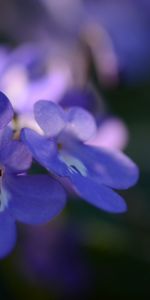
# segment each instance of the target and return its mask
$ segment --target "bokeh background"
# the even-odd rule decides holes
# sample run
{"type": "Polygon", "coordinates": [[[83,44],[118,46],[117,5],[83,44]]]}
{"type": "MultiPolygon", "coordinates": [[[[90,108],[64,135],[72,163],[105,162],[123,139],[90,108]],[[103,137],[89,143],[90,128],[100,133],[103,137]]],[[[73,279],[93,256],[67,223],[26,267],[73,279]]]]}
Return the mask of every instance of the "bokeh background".
{"type": "MultiPolygon", "coordinates": [[[[12,254],[0,262],[0,299],[34,299],[38,300],[61,299],[112,299],[145,299],[150,297],[150,124],[149,120],[150,109],[150,0],[24,0],[0,0],[0,88],[9,95],[14,102],[24,103],[30,102],[30,94],[34,101],[42,98],[64,103],[71,101],[79,105],[83,102],[83,106],[94,111],[94,100],[96,97],[101,123],[113,116],[118,117],[125,128],[126,137],[123,132],[118,138],[124,140],[122,148],[138,165],[140,169],[140,178],[138,184],[127,191],[121,192],[128,205],[128,212],[120,215],[114,215],[103,212],[72,196],[62,214],[50,223],[40,226],[29,226],[18,224],[18,240],[17,245],[12,254]]],[[[118,129],[119,125],[116,129],[112,127],[109,134],[113,136],[118,129]]],[[[38,172],[37,166],[33,171],[38,172]]]]}

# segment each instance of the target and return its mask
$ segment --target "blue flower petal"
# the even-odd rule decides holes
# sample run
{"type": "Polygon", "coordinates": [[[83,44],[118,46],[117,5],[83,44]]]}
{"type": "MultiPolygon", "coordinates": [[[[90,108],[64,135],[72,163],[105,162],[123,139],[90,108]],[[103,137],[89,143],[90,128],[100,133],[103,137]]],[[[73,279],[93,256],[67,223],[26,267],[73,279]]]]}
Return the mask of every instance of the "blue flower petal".
{"type": "Polygon", "coordinates": [[[32,158],[31,154],[28,149],[26,145],[19,141],[11,140],[6,144],[5,148],[0,151],[0,161],[7,167],[14,172],[21,172],[27,170],[30,166],[32,162],[32,158]]]}
{"type": "Polygon", "coordinates": [[[3,258],[10,253],[15,245],[16,241],[16,226],[14,221],[10,215],[9,215],[8,211],[5,211],[0,213],[0,258],[3,258]]]}
{"type": "Polygon", "coordinates": [[[125,212],[127,209],[126,203],[125,203],[123,198],[107,187],[97,183],[98,182],[93,181],[92,179],[79,176],[77,175],[79,174],[74,174],[72,177],[72,182],[74,186],[76,192],[85,200],[96,207],[112,213],[118,213],[125,212]]]}
{"type": "Polygon", "coordinates": [[[31,129],[27,128],[24,128],[21,133],[21,137],[23,141],[28,147],[32,153],[33,157],[43,166],[48,170],[53,173],[59,176],[68,176],[69,172],[67,167],[65,163],[61,162],[58,158],[58,150],[56,145],[53,141],[49,139],[44,136],[39,135],[39,134],[31,129]]]}
{"type": "Polygon", "coordinates": [[[96,130],[96,124],[94,119],[92,115],[87,111],[82,108],[78,107],[72,107],[68,109],[66,113],[67,115],[67,128],[69,131],[71,133],[81,140],[85,141],[87,140],[95,134],[96,130]]]}
{"type": "Polygon", "coordinates": [[[5,150],[5,149],[12,138],[13,134],[13,130],[9,127],[8,126],[2,129],[0,129],[0,152],[6,151],[5,150]]]}
{"type": "Polygon", "coordinates": [[[8,194],[8,207],[11,212],[12,216],[16,219],[22,222],[29,224],[39,224],[44,223],[49,221],[61,212],[66,202],[66,195],[64,190],[58,182],[47,175],[23,176],[18,176],[6,175],[4,182],[4,187],[8,194]]]}
{"type": "Polygon", "coordinates": [[[59,133],[61,132],[61,131],[64,127],[66,123],[66,120],[65,113],[62,108],[58,105],[50,101],[41,100],[41,101],[36,102],[34,106],[34,110],[35,118],[37,122],[42,129],[45,133],[46,135],[50,137],[55,136],[59,133]]]}
{"type": "Polygon", "coordinates": [[[120,189],[126,189],[135,184],[139,176],[139,172],[137,167],[135,163],[129,159],[126,155],[118,151],[111,152],[105,149],[88,146],[81,143],[73,139],[70,139],[68,144],[66,144],[66,151],[79,160],[84,165],[87,170],[88,176],[100,183],[104,184],[113,188],[120,189]]]}
{"type": "Polygon", "coordinates": [[[0,129],[4,127],[12,120],[14,112],[13,111],[12,105],[11,104],[8,98],[1,92],[0,93],[0,129]]]}

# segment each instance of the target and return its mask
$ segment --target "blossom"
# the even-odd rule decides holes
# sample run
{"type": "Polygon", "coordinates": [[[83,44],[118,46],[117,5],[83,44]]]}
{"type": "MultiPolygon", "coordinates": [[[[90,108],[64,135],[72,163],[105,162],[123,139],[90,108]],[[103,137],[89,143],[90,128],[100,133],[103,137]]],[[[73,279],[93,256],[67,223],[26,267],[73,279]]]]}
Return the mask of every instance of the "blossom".
{"type": "MultiPolygon", "coordinates": [[[[53,101],[59,101],[63,94],[73,82],[71,67],[68,57],[65,59],[62,53],[66,50],[61,51],[61,58],[59,53],[51,56],[50,58],[49,52],[45,44],[39,48],[37,44],[33,43],[26,43],[19,46],[12,50],[9,50],[5,47],[0,47],[0,72],[1,78],[0,85],[0,89],[3,93],[7,94],[10,99],[17,117],[17,130],[29,124],[31,128],[35,128],[36,124],[35,124],[32,112],[34,103],[39,99],[53,99],[53,101]]],[[[54,49],[53,52],[57,52],[54,49]]]]}
{"type": "Polygon", "coordinates": [[[1,90],[9,96],[14,109],[17,114],[31,114],[33,106],[37,99],[37,94],[40,99],[54,98],[54,101],[58,101],[60,96],[61,96],[68,86],[68,85],[71,80],[69,68],[65,64],[65,62],[59,62],[59,69],[58,66],[58,62],[56,65],[56,59],[53,58],[53,64],[48,55],[48,50],[43,49],[43,46],[39,51],[37,45],[33,44],[25,44],[20,46],[15,49],[8,52],[7,48],[0,48],[0,57],[2,60],[0,67],[0,73],[2,77],[0,82],[1,90]],[[45,69],[45,65],[47,65],[47,71],[43,69],[45,69]]]}
{"type": "Polygon", "coordinates": [[[37,224],[47,222],[61,211],[65,203],[65,193],[62,186],[49,176],[45,175],[27,175],[26,172],[31,165],[32,159],[31,154],[25,145],[21,141],[13,139],[13,131],[7,125],[13,116],[13,109],[7,97],[2,93],[0,93],[0,259],[10,252],[15,244],[16,238],[16,228],[15,221],[20,221],[29,224],[37,224]]]}
{"type": "Polygon", "coordinates": [[[81,108],[73,107],[65,111],[58,105],[49,101],[38,101],[34,107],[35,118],[45,134],[41,135],[31,129],[27,128],[23,129],[21,135],[24,142],[30,149],[35,159],[40,163],[56,177],[60,180],[65,179],[71,184],[78,195],[88,202],[96,206],[97,207],[110,212],[122,212],[126,210],[126,205],[122,197],[111,189],[126,189],[135,184],[138,177],[138,168],[127,156],[120,152],[116,151],[112,152],[102,148],[91,147],[83,142],[87,140],[93,135],[96,130],[96,127],[93,119],[90,113],[81,108]]]}

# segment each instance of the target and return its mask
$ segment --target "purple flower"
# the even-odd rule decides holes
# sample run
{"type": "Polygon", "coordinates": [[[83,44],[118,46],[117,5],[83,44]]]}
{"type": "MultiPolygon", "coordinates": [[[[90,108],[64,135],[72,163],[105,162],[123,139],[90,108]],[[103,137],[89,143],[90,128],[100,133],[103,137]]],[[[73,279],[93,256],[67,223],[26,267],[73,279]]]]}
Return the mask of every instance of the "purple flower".
{"type": "MultiPolygon", "coordinates": [[[[72,83],[71,67],[67,56],[67,61],[65,64],[63,53],[59,63],[58,62],[59,54],[55,55],[51,53],[51,57],[46,45],[39,48],[36,44],[32,43],[26,43],[19,46],[12,50],[2,47],[0,47],[0,74],[1,78],[0,85],[0,90],[6,94],[11,100],[12,105],[15,112],[17,116],[17,123],[16,121],[17,130],[23,127],[28,126],[37,130],[32,113],[33,111],[33,106],[37,99],[51,99],[55,102],[59,101],[62,96],[66,90],[72,83]]],[[[58,52],[53,50],[52,52],[58,52]]]]}
{"type": "Polygon", "coordinates": [[[12,249],[16,240],[16,229],[15,220],[30,224],[37,224],[49,221],[52,218],[59,213],[64,206],[65,202],[65,193],[62,187],[53,179],[46,175],[38,175],[32,176],[26,175],[26,171],[30,167],[32,160],[31,154],[25,145],[21,142],[17,140],[12,140],[13,132],[11,128],[7,127],[7,125],[13,116],[13,109],[7,97],[2,93],[0,93],[0,258],[1,258],[8,254],[12,249]]]}
{"type": "Polygon", "coordinates": [[[22,130],[22,139],[28,146],[36,160],[59,179],[66,178],[73,187],[77,194],[90,203],[101,209],[111,212],[122,212],[126,210],[126,205],[122,197],[115,193],[112,189],[126,189],[135,184],[138,177],[138,170],[136,165],[126,156],[119,152],[110,152],[101,148],[95,148],[84,144],[83,141],[87,140],[93,135],[96,130],[94,120],[90,114],[82,108],[72,107],[66,111],[65,111],[58,105],[48,101],[38,101],[34,106],[35,119],[46,135],[41,135],[28,128],[22,130]]]}

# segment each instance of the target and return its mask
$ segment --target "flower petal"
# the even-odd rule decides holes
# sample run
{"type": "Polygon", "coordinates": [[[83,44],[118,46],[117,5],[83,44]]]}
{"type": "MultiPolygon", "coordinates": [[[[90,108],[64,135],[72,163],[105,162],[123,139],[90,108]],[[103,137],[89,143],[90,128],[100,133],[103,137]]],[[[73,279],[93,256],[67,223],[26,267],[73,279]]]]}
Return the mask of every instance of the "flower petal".
{"type": "Polygon", "coordinates": [[[61,162],[58,158],[58,152],[56,144],[51,140],[44,136],[42,136],[36,132],[31,129],[27,128],[24,128],[21,133],[21,137],[24,143],[27,145],[31,152],[34,158],[43,166],[48,170],[53,173],[60,176],[68,176],[69,172],[67,167],[65,163],[61,162]]]}
{"type": "Polygon", "coordinates": [[[91,179],[79,176],[75,173],[72,177],[72,182],[74,186],[77,193],[85,200],[91,204],[97,207],[106,211],[114,213],[119,213],[124,212],[128,209],[127,208],[126,204],[121,196],[117,194],[113,191],[107,187],[99,184],[91,179]]]}
{"type": "Polygon", "coordinates": [[[8,213],[8,211],[6,211],[0,213],[0,258],[3,258],[11,252],[16,242],[16,227],[15,223],[13,219],[8,213]]]}
{"type": "Polygon", "coordinates": [[[2,128],[4,129],[0,129],[0,152],[6,151],[5,150],[5,149],[12,138],[13,134],[13,132],[12,128],[11,128],[7,126],[7,127],[2,128]]]}
{"type": "Polygon", "coordinates": [[[95,136],[88,140],[87,143],[88,144],[92,146],[101,147],[109,149],[113,149],[115,150],[117,149],[122,150],[127,146],[128,140],[128,131],[123,121],[118,118],[112,117],[110,117],[102,122],[99,127],[95,136]]]}
{"type": "Polygon", "coordinates": [[[65,119],[65,113],[62,108],[58,105],[50,101],[45,101],[43,100],[36,102],[34,106],[34,110],[35,118],[40,127],[42,128],[46,135],[47,135],[50,137],[57,135],[64,127],[66,122],[65,119]]]}
{"type": "Polygon", "coordinates": [[[68,147],[67,151],[73,156],[79,160],[84,165],[88,172],[88,176],[92,178],[100,183],[104,184],[113,188],[122,189],[126,189],[135,184],[139,176],[139,172],[137,167],[135,163],[122,153],[118,151],[109,151],[105,149],[92,147],[82,144],[75,140],[70,140],[66,147],[68,147]]]}
{"type": "Polygon", "coordinates": [[[47,175],[23,176],[15,176],[7,175],[5,178],[5,188],[7,191],[9,199],[8,200],[8,206],[11,211],[11,214],[18,220],[25,223],[30,224],[39,224],[44,223],[49,221],[61,212],[66,202],[66,197],[65,192],[61,185],[58,182],[47,175]]]}
{"type": "Polygon", "coordinates": [[[32,162],[32,158],[31,154],[28,149],[23,143],[19,141],[18,141],[13,140],[9,141],[5,148],[5,151],[2,151],[2,153],[0,153],[0,159],[5,165],[6,166],[13,171],[21,172],[27,170],[30,166],[32,162]]]}
{"type": "Polygon", "coordinates": [[[4,127],[12,120],[14,112],[13,111],[12,105],[11,104],[8,98],[1,92],[0,93],[0,129],[4,127]]]}
{"type": "Polygon", "coordinates": [[[71,133],[81,140],[85,141],[87,140],[95,134],[96,130],[96,124],[94,119],[92,115],[87,111],[82,108],[78,107],[72,107],[68,109],[67,114],[67,122],[68,120],[67,128],[69,131],[71,133]]]}

